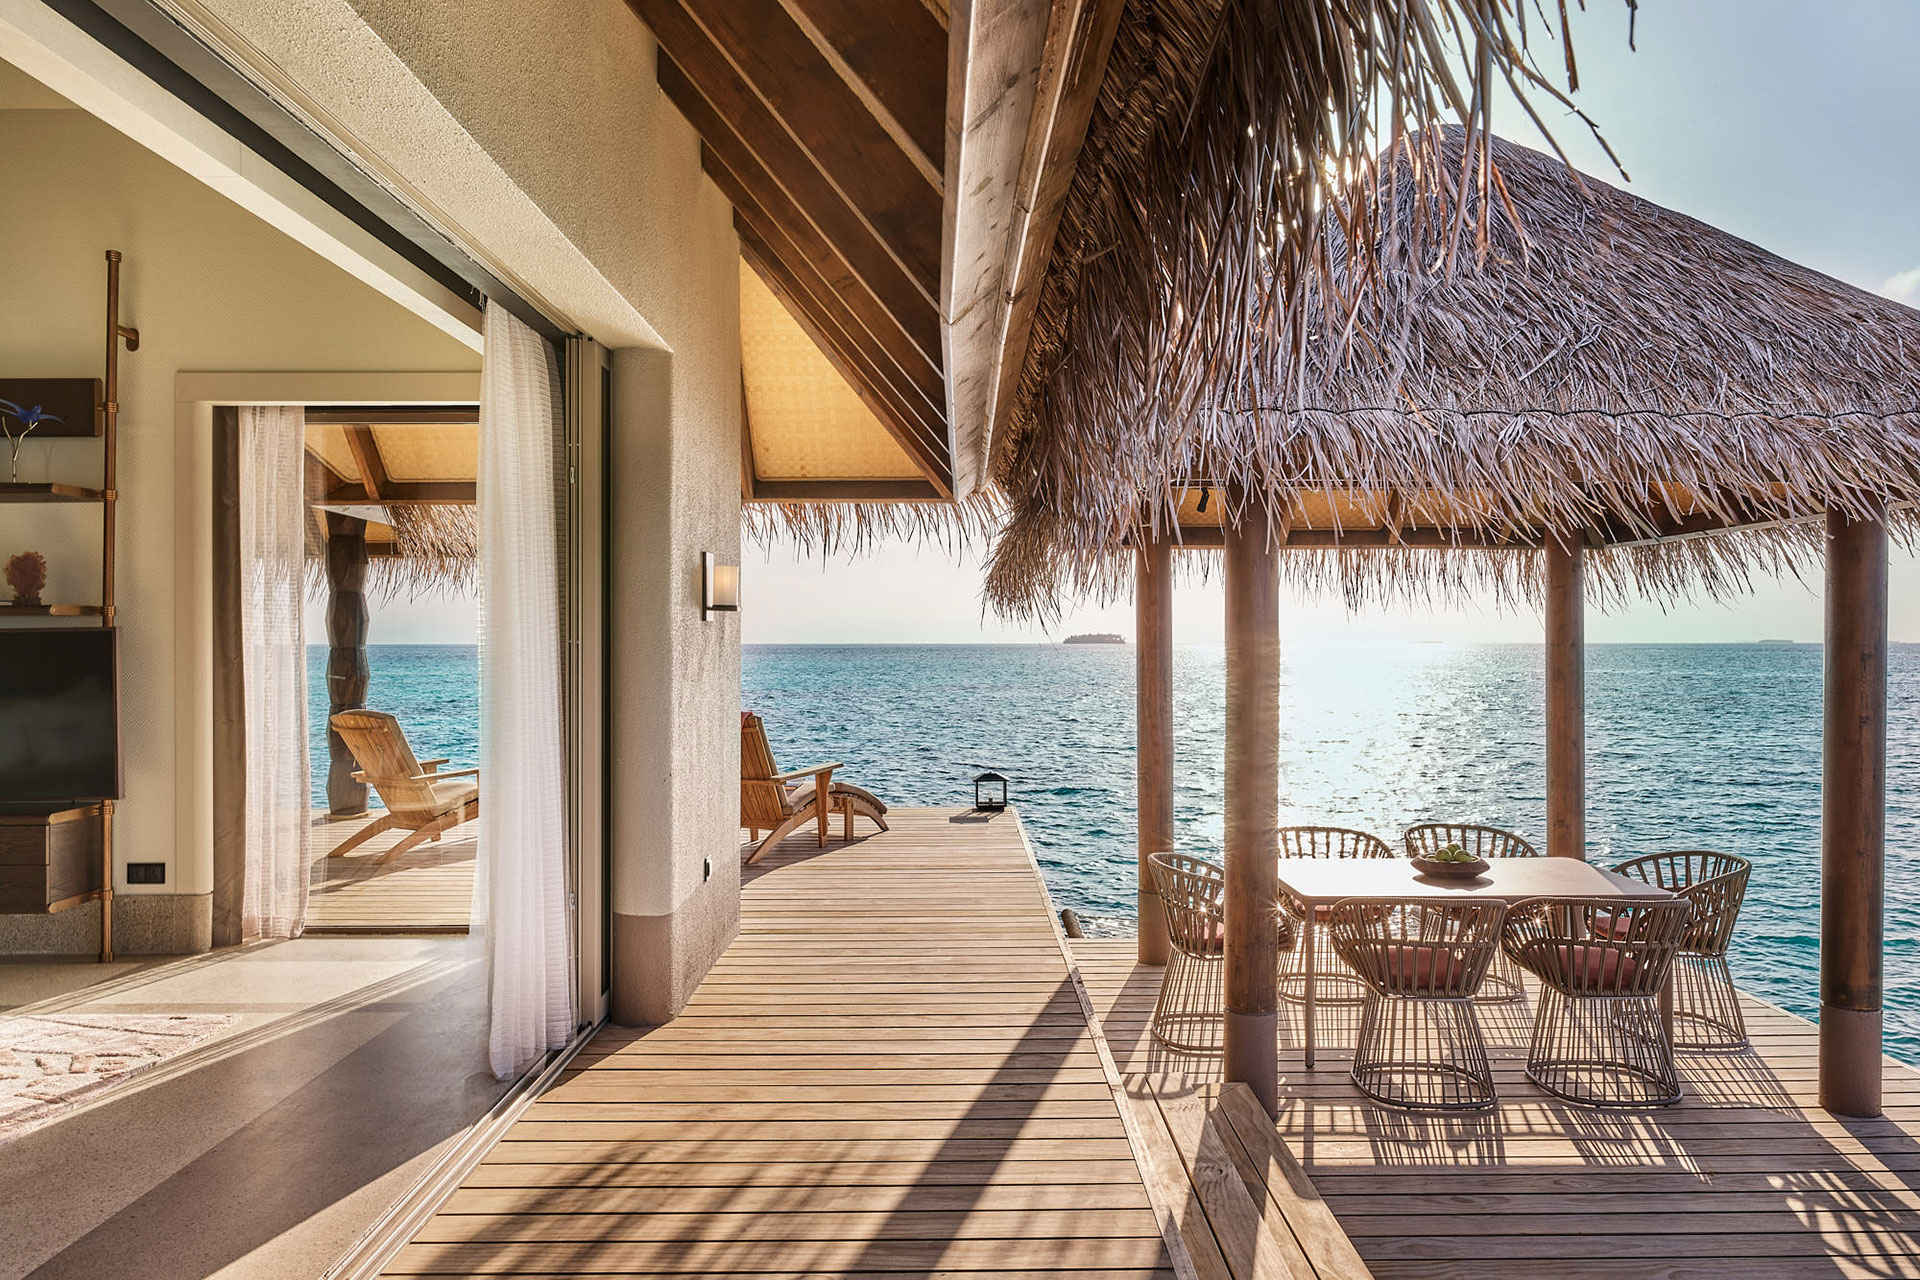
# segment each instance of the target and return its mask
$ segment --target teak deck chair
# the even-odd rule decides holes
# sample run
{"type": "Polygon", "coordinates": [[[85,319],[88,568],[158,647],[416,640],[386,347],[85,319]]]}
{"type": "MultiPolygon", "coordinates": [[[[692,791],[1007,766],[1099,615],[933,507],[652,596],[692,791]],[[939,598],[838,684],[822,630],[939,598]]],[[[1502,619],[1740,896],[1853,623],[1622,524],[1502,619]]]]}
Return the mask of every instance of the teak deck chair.
{"type": "Polygon", "coordinates": [[[889,829],[884,817],[888,807],[865,789],[849,783],[832,781],[832,772],[842,766],[836,762],[783,772],[777,770],[761,718],[751,712],[741,712],[741,823],[758,843],[745,861],[750,864],[812,817],[817,823],[818,844],[825,846],[830,813],[839,813],[843,820],[843,839],[852,840],[852,818],[856,812],[870,819],[881,832],[889,829]],[[764,841],[759,838],[761,829],[771,829],[764,841]],[[798,785],[789,785],[802,778],[810,779],[798,785]]]}
{"type": "Polygon", "coordinates": [[[379,833],[400,828],[411,833],[375,861],[385,863],[426,840],[438,841],[444,832],[479,816],[478,768],[439,772],[447,758],[417,761],[394,715],[363,709],[334,714],[329,723],[342,737],[360,767],[351,776],[372,786],[388,809],[386,816],[366,826],[328,855],[339,858],[379,833]]]}

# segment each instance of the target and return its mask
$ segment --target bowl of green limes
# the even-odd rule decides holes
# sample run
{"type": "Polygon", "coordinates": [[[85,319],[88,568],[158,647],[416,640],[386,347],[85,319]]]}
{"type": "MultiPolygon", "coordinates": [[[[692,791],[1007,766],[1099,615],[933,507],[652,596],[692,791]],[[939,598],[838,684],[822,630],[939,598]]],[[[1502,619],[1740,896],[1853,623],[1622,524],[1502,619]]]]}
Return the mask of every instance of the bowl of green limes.
{"type": "Polygon", "coordinates": [[[1451,843],[1431,854],[1417,855],[1411,859],[1419,875],[1443,879],[1471,879],[1480,876],[1490,868],[1485,860],[1470,853],[1457,843],[1451,843]]]}

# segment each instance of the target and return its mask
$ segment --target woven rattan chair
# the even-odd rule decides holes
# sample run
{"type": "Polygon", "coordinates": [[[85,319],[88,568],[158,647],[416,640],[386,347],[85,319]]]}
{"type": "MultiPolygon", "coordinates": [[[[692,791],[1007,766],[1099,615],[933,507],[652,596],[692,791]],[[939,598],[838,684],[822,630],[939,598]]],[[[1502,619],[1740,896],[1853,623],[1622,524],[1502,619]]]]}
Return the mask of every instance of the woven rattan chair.
{"type": "MultiPolygon", "coordinates": [[[[1149,861],[1164,909],[1171,947],[1152,1021],[1153,1036],[1168,1048],[1187,1053],[1217,1053],[1223,1049],[1224,1009],[1224,880],[1222,870],[1211,862],[1185,854],[1169,852],[1150,854],[1149,861]]],[[[1292,923],[1276,911],[1277,942],[1283,955],[1294,945],[1292,923]]]]}
{"type": "MultiPolygon", "coordinates": [[[[1430,856],[1456,843],[1475,857],[1490,860],[1504,858],[1536,858],[1542,856],[1538,849],[1518,834],[1496,827],[1467,824],[1425,823],[1409,827],[1402,836],[1408,857],[1430,856]]],[[[1484,1003],[1510,1003],[1524,999],[1525,991],[1522,974],[1504,953],[1497,957],[1477,999],[1484,1003]]]]}
{"type": "MultiPolygon", "coordinates": [[[[1324,905],[1311,911],[1290,895],[1283,898],[1283,906],[1299,927],[1317,929],[1312,948],[1314,969],[1316,1005],[1358,1005],[1366,999],[1369,988],[1348,970],[1327,942],[1326,925],[1332,907],[1324,905]]],[[[1281,858],[1394,858],[1392,846],[1367,832],[1343,828],[1319,826],[1281,827],[1277,834],[1281,858]]],[[[1279,981],[1279,996],[1291,1003],[1301,1003],[1305,1000],[1308,949],[1302,946],[1283,956],[1279,981]]]]}
{"type": "Polygon", "coordinates": [[[1507,954],[1542,981],[1527,1065],[1527,1076],[1542,1089],[1564,1100],[1599,1107],[1643,1107],[1670,1104],[1682,1096],[1672,1049],[1659,1007],[1659,997],[1686,932],[1693,907],[1682,898],[1633,903],[1609,898],[1536,898],[1515,904],[1508,911],[1502,940],[1507,954]]]}
{"type": "Polygon", "coordinates": [[[1392,1105],[1422,1110],[1479,1110],[1495,1105],[1495,1081],[1472,999],[1500,949],[1505,907],[1499,900],[1447,898],[1423,899],[1347,898],[1333,905],[1326,925],[1334,950],[1367,988],[1352,1070],[1354,1085],[1370,1098],[1392,1105]]]}
{"type": "Polygon", "coordinates": [[[1224,880],[1221,868],[1203,859],[1171,852],[1151,854],[1149,861],[1162,903],[1169,935],[1169,956],[1151,1023],[1154,1037],[1169,1048],[1190,1053],[1217,1052],[1222,1048],[1224,1019],[1224,880]]]}
{"type": "Polygon", "coordinates": [[[1723,1050],[1747,1048],[1749,1041],[1740,1002],[1729,971],[1727,955],[1752,868],[1750,860],[1734,855],[1709,851],[1680,851],[1642,856],[1620,864],[1613,869],[1675,893],[1691,903],[1694,910],[1675,959],[1672,979],[1674,1042],[1676,1049],[1723,1050]]]}

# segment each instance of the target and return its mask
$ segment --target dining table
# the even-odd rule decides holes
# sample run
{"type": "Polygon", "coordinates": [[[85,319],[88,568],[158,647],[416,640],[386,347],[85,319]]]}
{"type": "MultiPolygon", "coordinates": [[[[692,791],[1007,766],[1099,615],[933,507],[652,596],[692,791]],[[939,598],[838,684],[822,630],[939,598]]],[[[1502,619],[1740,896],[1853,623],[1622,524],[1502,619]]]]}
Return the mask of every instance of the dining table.
{"type": "MultiPolygon", "coordinates": [[[[1641,902],[1667,900],[1675,895],[1650,884],[1570,857],[1503,858],[1490,860],[1486,871],[1470,878],[1423,874],[1410,858],[1307,858],[1280,858],[1279,877],[1281,893],[1300,902],[1310,919],[1314,910],[1350,897],[1499,899],[1509,904],[1535,897],[1599,898],[1641,902]]],[[[1302,929],[1305,973],[1302,1007],[1304,1067],[1315,1066],[1316,928],[1302,929]]],[[[1662,1014],[1670,1020],[1671,989],[1663,991],[1662,1014]]]]}

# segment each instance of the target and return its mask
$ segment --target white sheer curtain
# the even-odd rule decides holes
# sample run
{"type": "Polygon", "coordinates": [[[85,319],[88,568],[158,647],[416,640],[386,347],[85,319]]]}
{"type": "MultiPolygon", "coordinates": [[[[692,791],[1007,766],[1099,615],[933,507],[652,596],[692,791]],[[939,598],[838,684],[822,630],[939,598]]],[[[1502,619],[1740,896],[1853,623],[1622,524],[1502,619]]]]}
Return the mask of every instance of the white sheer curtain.
{"type": "Polygon", "coordinates": [[[245,711],[245,817],[246,851],[242,922],[243,938],[297,937],[303,928],[308,896],[311,806],[307,751],[304,614],[304,411],[297,407],[270,406],[239,409],[239,536],[242,658],[245,711]]]}
{"type": "Polygon", "coordinates": [[[487,928],[490,965],[490,1059],[495,1074],[506,1079],[542,1052],[566,1044],[574,1023],[567,892],[565,783],[562,749],[562,677],[556,452],[561,436],[559,375],[553,352],[534,331],[496,305],[485,310],[478,499],[481,540],[481,810],[474,918],[487,928]]]}

